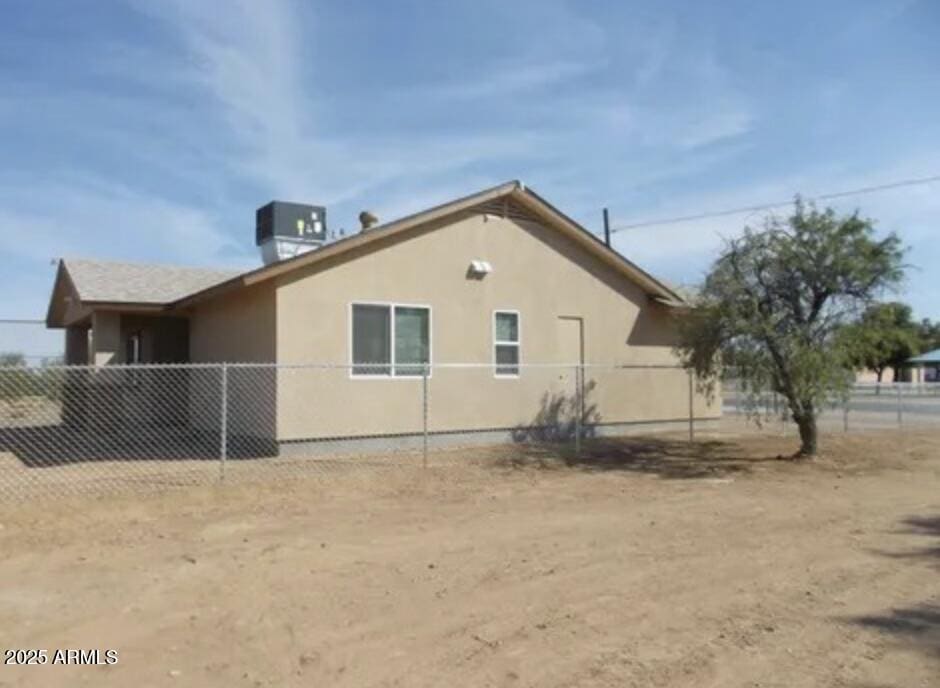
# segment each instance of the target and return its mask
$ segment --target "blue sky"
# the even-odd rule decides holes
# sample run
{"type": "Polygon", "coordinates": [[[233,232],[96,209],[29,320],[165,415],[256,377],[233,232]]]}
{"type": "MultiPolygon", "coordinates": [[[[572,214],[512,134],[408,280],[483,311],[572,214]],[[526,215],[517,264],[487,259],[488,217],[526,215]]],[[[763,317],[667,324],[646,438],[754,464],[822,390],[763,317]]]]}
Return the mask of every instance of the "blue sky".
{"type": "MultiPolygon", "coordinates": [[[[600,230],[602,206],[610,206],[613,225],[815,194],[940,173],[940,4],[929,1],[757,3],[496,1],[422,2],[199,0],[132,1],[50,0],[5,3],[0,40],[0,285],[5,295],[0,317],[43,317],[52,278],[51,259],[64,255],[249,268],[259,262],[253,240],[253,209],[272,198],[326,204],[331,228],[355,229],[358,211],[369,207],[385,220],[512,178],[520,178],[591,229],[600,230]]],[[[839,210],[858,208],[907,241],[912,268],[904,294],[918,317],[940,318],[940,184],[842,200],[839,210]]],[[[739,216],[617,233],[614,246],[651,271],[677,283],[699,281],[721,242],[755,217],[739,216]]]]}

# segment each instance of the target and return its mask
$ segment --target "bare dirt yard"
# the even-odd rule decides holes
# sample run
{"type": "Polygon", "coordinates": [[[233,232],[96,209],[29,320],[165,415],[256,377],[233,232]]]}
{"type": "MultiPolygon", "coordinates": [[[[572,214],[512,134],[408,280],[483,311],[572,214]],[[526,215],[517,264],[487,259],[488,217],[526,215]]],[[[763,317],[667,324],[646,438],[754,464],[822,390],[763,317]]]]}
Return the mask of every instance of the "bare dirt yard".
{"type": "Polygon", "coordinates": [[[101,649],[117,650],[119,663],[108,666],[0,666],[0,686],[662,686],[667,687],[940,686],[940,432],[827,437],[821,459],[797,464],[776,458],[795,450],[794,440],[774,434],[700,439],[692,448],[676,436],[591,443],[586,459],[565,461],[556,449],[468,450],[426,469],[401,467],[352,471],[276,484],[194,488],[154,496],[45,501],[0,506],[0,649],[60,649],[101,649]]]}

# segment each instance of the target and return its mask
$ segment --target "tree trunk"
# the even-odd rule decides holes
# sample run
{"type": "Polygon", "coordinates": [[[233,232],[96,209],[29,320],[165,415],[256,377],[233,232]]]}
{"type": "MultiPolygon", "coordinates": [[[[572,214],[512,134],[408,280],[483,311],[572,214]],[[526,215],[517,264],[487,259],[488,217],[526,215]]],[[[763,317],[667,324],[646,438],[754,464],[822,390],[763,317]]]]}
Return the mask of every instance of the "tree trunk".
{"type": "Polygon", "coordinates": [[[815,415],[812,413],[806,413],[794,418],[799,430],[801,445],[799,452],[797,454],[798,457],[811,457],[816,455],[817,451],[817,439],[818,435],[815,415]]]}

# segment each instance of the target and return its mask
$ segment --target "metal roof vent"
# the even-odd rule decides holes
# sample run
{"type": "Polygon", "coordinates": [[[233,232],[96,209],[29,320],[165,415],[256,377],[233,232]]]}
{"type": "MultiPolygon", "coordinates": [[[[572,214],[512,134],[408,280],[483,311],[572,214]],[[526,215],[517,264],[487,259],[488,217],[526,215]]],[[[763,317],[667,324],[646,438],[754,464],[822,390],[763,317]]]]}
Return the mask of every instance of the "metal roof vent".
{"type": "Polygon", "coordinates": [[[379,223],[379,218],[372,211],[364,210],[359,215],[360,222],[362,231],[367,231],[379,223]]]}
{"type": "Polygon", "coordinates": [[[269,265],[317,249],[327,240],[326,207],[279,201],[273,201],[256,211],[256,245],[260,247],[264,264],[269,265]]]}

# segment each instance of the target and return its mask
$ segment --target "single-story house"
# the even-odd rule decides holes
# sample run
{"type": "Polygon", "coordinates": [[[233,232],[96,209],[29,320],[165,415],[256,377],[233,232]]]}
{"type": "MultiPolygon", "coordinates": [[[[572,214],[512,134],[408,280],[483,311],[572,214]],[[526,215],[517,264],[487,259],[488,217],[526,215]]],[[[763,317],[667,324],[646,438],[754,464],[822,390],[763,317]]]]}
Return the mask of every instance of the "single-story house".
{"type": "Polygon", "coordinates": [[[936,349],[908,359],[907,365],[911,367],[915,373],[913,377],[915,382],[940,382],[940,349],[936,349]]]}
{"type": "MultiPolygon", "coordinates": [[[[429,429],[440,433],[511,429],[545,416],[546,394],[570,387],[571,377],[554,369],[520,368],[520,364],[637,364],[665,366],[646,370],[587,370],[584,383],[592,421],[600,425],[685,422],[689,414],[689,378],[676,365],[677,317],[689,306],[680,293],[623,256],[517,180],[383,224],[364,212],[362,232],[330,242],[312,241],[292,258],[271,250],[271,228],[264,229],[260,208],[256,240],[263,245],[267,264],[245,272],[65,259],[59,263],[47,316],[47,327],[65,329],[65,363],[104,367],[127,363],[277,363],[278,367],[255,368],[233,367],[229,372],[230,424],[283,443],[321,437],[403,434],[420,428],[422,410],[419,406],[422,364],[431,363],[429,429]],[[488,364],[486,368],[437,368],[444,363],[488,364]],[[336,369],[303,367],[307,363],[347,365],[336,369]]],[[[694,394],[694,413],[700,419],[717,417],[721,401],[694,394]]],[[[298,237],[325,232],[325,214],[312,228],[297,220],[298,237]]]]}

